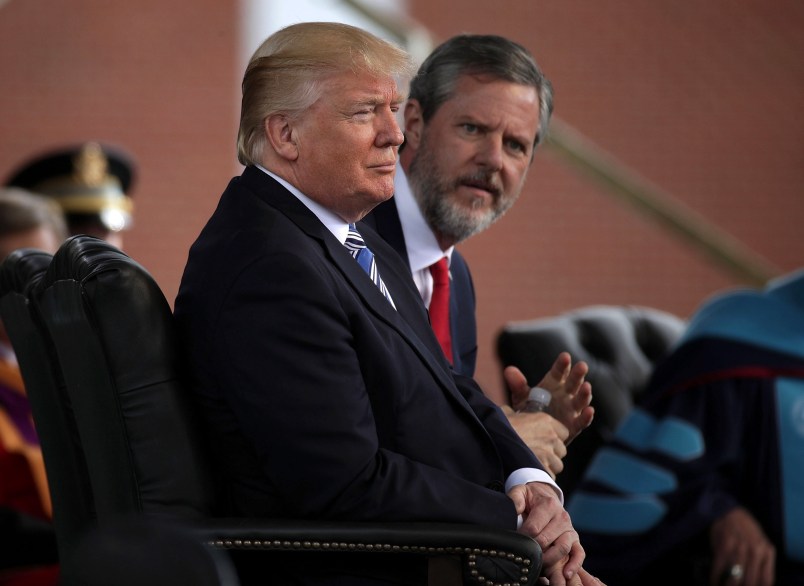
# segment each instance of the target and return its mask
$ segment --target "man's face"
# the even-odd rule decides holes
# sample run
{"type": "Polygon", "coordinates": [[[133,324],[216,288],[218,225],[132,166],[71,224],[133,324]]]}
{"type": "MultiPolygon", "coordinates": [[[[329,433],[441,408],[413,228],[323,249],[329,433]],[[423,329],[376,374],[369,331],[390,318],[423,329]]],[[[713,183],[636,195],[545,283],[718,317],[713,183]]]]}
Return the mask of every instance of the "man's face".
{"type": "Polygon", "coordinates": [[[398,148],[404,138],[395,117],[403,98],[399,95],[396,83],[391,77],[375,77],[366,73],[342,73],[334,76],[325,82],[323,95],[294,125],[294,135],[299,155],[295,163],[296,186],[304,193],[348,221],[358,221],[375,206],[393,195],[394,187],[393,180],[398,148]]]}
{"type": "Polygon", "coordinates": [[[409,144],[403,154],[410,162],[406,169],[413,193],[443,249],[486,228],[503,214],[516,200],[523,186],[533,153],[533,147],[539,124],[539,99],[535,87],[500,80],[484,80],[464,75],[458,82],[453,97],[442,105],[426,124],[421,119],[418,103],[411,101],[406,107],[406,128],[409,144]]]}

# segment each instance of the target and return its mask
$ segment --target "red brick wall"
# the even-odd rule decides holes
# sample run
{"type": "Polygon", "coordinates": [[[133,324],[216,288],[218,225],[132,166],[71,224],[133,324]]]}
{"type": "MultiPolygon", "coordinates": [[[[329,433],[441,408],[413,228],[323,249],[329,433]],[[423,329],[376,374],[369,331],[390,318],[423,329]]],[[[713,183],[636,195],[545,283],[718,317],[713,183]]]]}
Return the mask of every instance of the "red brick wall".
{"type": "Polygon", "coordinates": [[[236,1],[202,0],[186,6],[153,0],[135,2],[11,0],[0,6],[0,125],[0,178],[6,179],[11,170],[29,157],[51,147],[91,139],[119,144],[138,160],[138,174],[132,192],[136,207],[134,228],[125,234],[125,250],[151,271],[172,303],[177,289],[187,250],[214,206],[227,180],[238,170],[234,146],[240,73],[235,71],[237,58],[236,1]]]}
{"type": "MultiPolygon", "coordinates": [[[[442,39],[462,31],[506,34],[530,48],[556,86],[556,114],[617,157],[786,271],[804,265],[804,246],[799,232],[804,216],[804,12],[796,2],[646,2],[615,0],[601,4],[575,0],[409,0],[412,15],[442,39]]],[[[90,138],[124,145],[140,162],[135,192],[137,225],[126,237],[126,251],[150,269],[172,302],[190,243],[210,213],[228,179],[238,170],[234,152],[239,81],[236,1],[204,0],[187,5],[146,0],[139,2],[11,0],[0,6],[0,177],[5,177],[17,163],[46,147],[90,138]]],[[[538,317],[592,303],[645,304],[687,316],[705,296],[738,282],[692,249],[576,173],[547,149],[538,154],[520,203],[494,227],[461,246],[472,265],[479,299],[480,357],[478,379],[489,388],[498,388],[498,368],[493,355],[493,337],[506,321],[538,317]]]]}

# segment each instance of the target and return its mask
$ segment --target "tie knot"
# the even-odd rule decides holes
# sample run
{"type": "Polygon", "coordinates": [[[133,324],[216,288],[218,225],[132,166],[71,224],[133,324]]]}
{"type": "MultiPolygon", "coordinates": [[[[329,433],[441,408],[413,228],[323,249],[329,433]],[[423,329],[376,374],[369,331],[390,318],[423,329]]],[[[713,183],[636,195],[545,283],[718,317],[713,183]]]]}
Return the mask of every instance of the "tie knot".
{"type": "Polygon", "coordinates": [[[447,257],[442,257],[440,260],[430,266],[429,269],[433,278],[434,284],[439,285],[448,284],[449,280],[449,271],[447,257]]]}
{"type": "Polygon", "coordinates": [[[344,246],[353,253],[358,252],[362,249],[366,248],[365,242],[354,224],[349,224],[349,227],[346,239],[344,243],[344,246]]]}

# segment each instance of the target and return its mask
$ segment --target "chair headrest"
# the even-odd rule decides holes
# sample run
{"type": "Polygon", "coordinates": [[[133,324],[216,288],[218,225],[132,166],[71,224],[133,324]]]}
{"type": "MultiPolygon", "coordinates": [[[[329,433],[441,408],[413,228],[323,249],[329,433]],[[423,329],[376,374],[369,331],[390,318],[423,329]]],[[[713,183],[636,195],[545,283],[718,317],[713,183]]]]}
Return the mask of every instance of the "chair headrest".
{"type": "Polygon", "coordinates": [[[3,262],[0,271],[0,297],[9,292],[15,292],[27,295],[29,290],[42,278],[51,262],[52,255],[36,249],[27,248],[13,251],[3,262]]]}
{"type": "Polygon", "coordinates": [[[547,371],[560,351],[569,351],[574,361],[585,360],[590,366],[590,379],[599,385],[619,385],[624,392],[635,393],[640,391],[656,362],[664,356],[682,333],[686,323],[681,318],[654,308],[627,306],[596,305],[581,308],[552,317],[508,323],[498,336],[498,355],[504,364],[515,364],[521,368],[532,384],[536,384],[547,371]]]}
{"type": "Polygon", "coordinates": [[[147,275],[146,270],[120,250],[106,241],[95,237],[84,235],[69,237],[60,247],[54,256],[42,283],[40,288],[43,289],[62,279],[70,279],[82,282],[104,270],[132,264],[147,275]]]}

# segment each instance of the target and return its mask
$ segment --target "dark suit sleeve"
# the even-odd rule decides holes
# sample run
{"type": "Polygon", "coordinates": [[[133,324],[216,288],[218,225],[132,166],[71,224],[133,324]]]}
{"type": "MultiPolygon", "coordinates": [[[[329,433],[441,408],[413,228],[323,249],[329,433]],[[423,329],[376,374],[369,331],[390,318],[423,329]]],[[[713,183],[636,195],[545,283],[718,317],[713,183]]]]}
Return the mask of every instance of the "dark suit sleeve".
{"type": "Polygon", "coordinates": [[[506,477],[516,470],[522,468],[532,468],[544,470],[543,466],[510,425],[507,418],[497,405],[492,402],[472,378],[456,373],[454,377],[460,391],[493,439],[504,465],[506,477]]]}
{"type": "MultiPolygon", "coordinates": [[[[492,437],[500,457],[503,461],[506,476],[516,469],[526,467],[544,469],[512,428],[498,406],[487,397],[472,377],[472,372],[468,373],[456,363],[455,368],[450,369],[429,324],[428,318],[418,291],[412,281],[407,260],[393,254],[388,245],[364,227],[365,236],[371,243],[383,267],[383,274],[394,278],[389,281],[397,293],[402,293],[401,289],[407,290],[408,298],[414,298],[419,311],[400,305],[399,311],[413,328],[418,323],[417,335],[441,360],[442,367],[449,371],[459,392],[492,437]]],[[[467,265],[456,250],[453,256],[453,263],[457,262],[457,274],[452,276],[460,283],[463,302],[461,309],[464,313],[464,328],[469,330],[463,341],[463,350],[470,349],[462,355],[471,359],[463,365],[474,371],[474,358],[477,348],[474,309],[474,291],[467,265]]]]}

